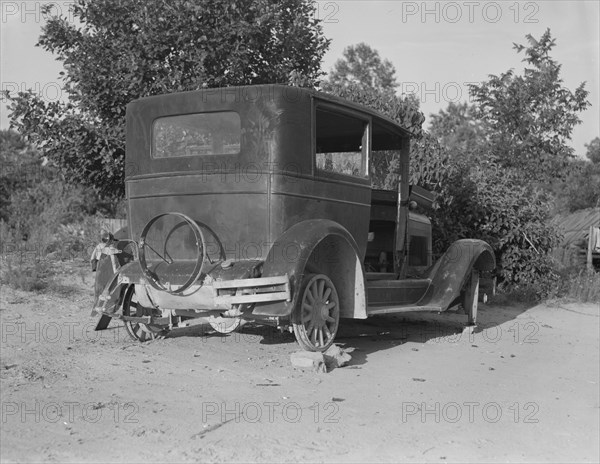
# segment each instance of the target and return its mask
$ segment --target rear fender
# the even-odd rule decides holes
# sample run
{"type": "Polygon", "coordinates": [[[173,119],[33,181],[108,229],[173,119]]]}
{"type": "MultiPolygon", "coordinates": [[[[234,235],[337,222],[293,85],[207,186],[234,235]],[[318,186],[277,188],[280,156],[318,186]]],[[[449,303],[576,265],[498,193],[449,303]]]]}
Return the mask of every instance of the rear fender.
{"type": "Polygon", "coordinates": [[[334,282],[340,301],[340,316],[350,318],[366,318],[365,278],[357,244],[351,234],[342,226],[334,221],[322,219],[314,219],[301,222],[291,227],[273,244],[264,263],[262,277],[272,277],[288,275],[292,297],[290,301],[256,304],[252,314],[259,316],[278,317],[289,317],[298,300],[298,292],[305,274],[312,273],[324,273],[334,282]]]}
{"type": "MultiPolygon", "coordinates": [[[[125,290],[125,285],[119,283],[118,278],[119,272],[115,272],[115,267],[112,262],[111,256],[103,255],[97,265],[95,278],[94,301],[91,316],[101,315],[95,330],[103,330],[107,328],[111,319],[105,312],[112,313],[116,312],[122,302],[125,290]]],[[[120,272],[126,266],[130,267],[134,258],[134,253],[131,249],[131,241],[128,240],[128,228],[125,227],[118,230],[114,235],[117,240],[115,247],[121,252],[113,256],[120,272]]]]}
{"type": "Polygon", "coordinates": [[[442,310],[446,310],[454,300],[460,296],[462,290],[470,279],[473,269],[482,272],[491,271],[495,268],[496,263],[493,251],[489,244],[481,240],[469,239],[455,241],[436,263],[429,274],[431,284],[425,295],[419,302],[418,306],[439,306],[442,310]]]}
{"type": "MultiPolygon", "coordinates": [[[[112,280],[115,273],[111,260],[111,257],[103,254],[97,265],[97,268],[95,276],[95,301],[97,301],[101,293],[112,280]]],[[[128,239],[128,228],[125,227],[118,230],[114,235],[117,240],[116,248],[121,252],[115,255],[119,266],[123,266],[134,259],[134,254],[131,248],[133,244],[128,239]]]]}

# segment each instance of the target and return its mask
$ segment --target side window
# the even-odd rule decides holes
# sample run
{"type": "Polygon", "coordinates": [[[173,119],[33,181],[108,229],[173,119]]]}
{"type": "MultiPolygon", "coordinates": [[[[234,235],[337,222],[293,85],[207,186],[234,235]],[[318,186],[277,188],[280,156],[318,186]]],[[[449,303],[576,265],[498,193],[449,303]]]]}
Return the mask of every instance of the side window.
{"type": "Polygon", "coordinates": [[[316,113],[316,168],[322,171],[332,172],[364,178],[367,177],[366,161],[367,147],[368,122],[363,119],[323,108],[317,108],[316,113]]]}
{"type": "Polygon", "coordinates": [[[373,136],[370,169],[371,183],[374,189],[397,191],[402,172],[402,164],[401,151],[403,144],[402,137],[380,125],[373,123],[373,136]]]}

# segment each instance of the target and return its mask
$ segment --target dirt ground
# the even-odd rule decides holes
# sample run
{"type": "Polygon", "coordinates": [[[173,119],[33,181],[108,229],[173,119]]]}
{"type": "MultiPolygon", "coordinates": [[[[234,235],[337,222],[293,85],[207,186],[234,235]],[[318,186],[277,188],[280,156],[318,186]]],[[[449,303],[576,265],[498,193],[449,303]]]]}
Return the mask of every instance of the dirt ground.
{"type": "Polygon", "coordinates": [[[113,322],[108,331],[94,332],[95,319],[89,317],[92,300],[93,274],[80,268],[81,276],[74,274],[76,289],[63,296],[29,293],[2,287],[0,299],[1,335],[1,462],[534,462],[599,462],[599,309],[596,304],[524,307],[480,306],[478,330],[471,336],[462,334],[463,314],[422,314],[343,321],[337,345],[355,348],[351,365],[320,374],[293,368],[289,354],[299,349],[291,335],[247,324],[240,333],[222,337],[202,323],[173,331],[167,338],[142,344],[131,341],[121,324],[113,322]]]}

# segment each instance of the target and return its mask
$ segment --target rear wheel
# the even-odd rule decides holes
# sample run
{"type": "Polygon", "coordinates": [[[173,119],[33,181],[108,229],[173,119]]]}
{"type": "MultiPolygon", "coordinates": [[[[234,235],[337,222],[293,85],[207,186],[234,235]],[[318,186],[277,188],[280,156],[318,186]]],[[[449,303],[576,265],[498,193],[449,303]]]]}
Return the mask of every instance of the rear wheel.
{"type": "Polygon", "coordinates": [[[301,292],[294,315],[293,328],[295,336],[300,346],[306,351],[324,351],[333,344],[339,325],[339,299],[335,286],[329,277],[323,274],[310,274],[305,277],[301,292]]]}
{"type": "MultiPolygon", "coordinates": [[[[142,342],[162,338],[165,336],[168,331],[167,327],[158,325],[141,323],[130,321],[124,321],[126,331],[132,339],[142,342]]],[[[126,291],[123,306],[123,316],[138,317],[149,316],[153,314],[153,308],[148,308],[141,305],[135,293],[135,285],[130,285],[126,291]]]]}

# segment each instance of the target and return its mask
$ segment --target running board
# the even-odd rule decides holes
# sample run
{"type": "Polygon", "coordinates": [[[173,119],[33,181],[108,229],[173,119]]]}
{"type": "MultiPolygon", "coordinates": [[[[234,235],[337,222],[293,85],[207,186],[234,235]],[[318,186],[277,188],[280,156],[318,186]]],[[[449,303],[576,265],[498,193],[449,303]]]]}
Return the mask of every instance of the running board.
{"type": "Polygon", "coordinates": [[[441,312],[442,308],[439,306],[378,306],[376,307],[370,307],[367,309],[367,313],[370,317],[371,315],[390,314],[408,312],[415,312],[419,311],[426,312],[441,312]]]}

